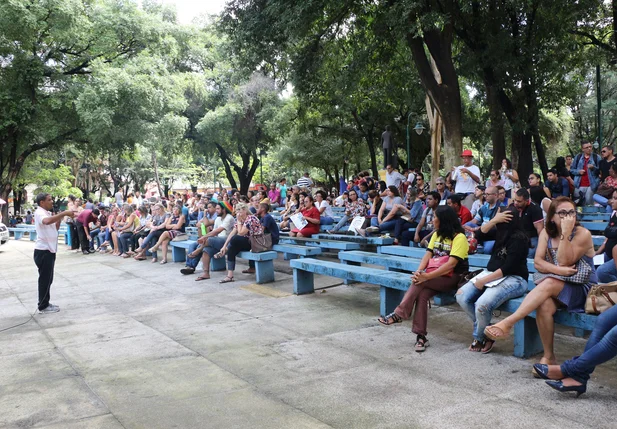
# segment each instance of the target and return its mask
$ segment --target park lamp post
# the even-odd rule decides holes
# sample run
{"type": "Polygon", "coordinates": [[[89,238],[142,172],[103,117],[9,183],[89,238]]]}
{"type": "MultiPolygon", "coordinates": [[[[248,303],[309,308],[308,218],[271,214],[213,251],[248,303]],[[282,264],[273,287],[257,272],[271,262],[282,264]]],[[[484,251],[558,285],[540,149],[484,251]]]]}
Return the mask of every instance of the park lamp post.
{"type": "MultiPolygon", "coordinates": [[[[410,119],[412,113],[411,111],[408,115],[407,119],[406,134],[406,139],[407,161],[407,168],[411,168],[410,159],[411,159],[410,152],[410,135],[409,131],[410,119]]],[[[422,134],[425,128],[420,122],[417,122],[413,129],[415,130],[418,135],[422,134]]]]}
{"type": "Polygon", "coordinates": [[[263,165],[262,158],[265,154],[266,156],[266,152],[262,147],[259,152],[260,158],[260,181],[262,186],[264,186],[263,179],[263,165]]]}

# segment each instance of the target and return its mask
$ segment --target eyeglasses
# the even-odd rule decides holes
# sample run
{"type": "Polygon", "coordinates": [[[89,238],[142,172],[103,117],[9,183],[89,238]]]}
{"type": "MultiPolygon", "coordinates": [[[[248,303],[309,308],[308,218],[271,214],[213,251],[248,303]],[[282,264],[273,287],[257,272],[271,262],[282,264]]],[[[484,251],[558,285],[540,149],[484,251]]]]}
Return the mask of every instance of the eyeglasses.
{"type": "Polygon", "coordinates": [[[568,216],[576,216],[576,210],[572,209],[573,210],[565,211],[567,210],[562,210],[556,213],[562,219],[568,216]]]}
{"type": "Polygon", "coordinates": [[[609,151],[605,150],[602,150],[601,153],[606,153],[609,151]]]}
{"type": "Polygon", "coordinates": [[[445,184],[443,183],[436,183],[437,186],[441,186],[439,185],[443,186],[445,184]]]}
{"type": "Polygon", "coordinates": [[[487,196],[494,195],[498,195],[495,193],[486,193],[485,191],[484,195],[487,196]]]}

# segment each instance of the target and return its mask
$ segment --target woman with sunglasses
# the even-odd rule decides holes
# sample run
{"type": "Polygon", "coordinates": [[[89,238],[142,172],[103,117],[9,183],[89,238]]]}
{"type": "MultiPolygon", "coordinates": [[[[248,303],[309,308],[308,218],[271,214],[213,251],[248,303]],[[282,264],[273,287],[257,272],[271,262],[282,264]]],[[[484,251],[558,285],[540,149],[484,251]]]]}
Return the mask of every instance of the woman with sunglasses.
{"type": "Polygon", "coordinates": [[[352,221],[354,217],[359,216],[366,216],[366,207],[365,203],[362,199],[358,198],[358,194],[354,189],[348,191],[348,197],[345,203],[345,213],[344,215],[334,228],[330,229],[328,233],[332,234],[337,232],[343,227],[352,221]]]}
{"type": "Polygon", "coordinates": [[[500,171],[498,170],[491,170],[489,175],[489,179],[487,180],[485,184],[486,188],[499,186],[503,186],[503,182],[500,177],[500,171]]]}
{"type": "Polygon", "coordinates": [[[487,327],[484,332],[490,340],[502,340],[507,338],[515,324],[536,310],[536,320],[544,351],[540,364],[555,365],[556,360],[553,348],[554,326],[554,315],[559,307],[575,313],[583,313],[587,294],[592,284],[597,284],[598,281],[593,262],[594,250],[591,234],[588,230],[579,226],[575,204],[571,199],[562,196],[553,200],[548,209],[545,227],[540,234],[534,261],[535,269],[544,276],[534,276],[537,286],[528,293],[515,313],[494,325],[487,327]],[[584,283],[573,282],[571,277],[582,270],[584,264],[589,265],[589,274],[584,283]]]}

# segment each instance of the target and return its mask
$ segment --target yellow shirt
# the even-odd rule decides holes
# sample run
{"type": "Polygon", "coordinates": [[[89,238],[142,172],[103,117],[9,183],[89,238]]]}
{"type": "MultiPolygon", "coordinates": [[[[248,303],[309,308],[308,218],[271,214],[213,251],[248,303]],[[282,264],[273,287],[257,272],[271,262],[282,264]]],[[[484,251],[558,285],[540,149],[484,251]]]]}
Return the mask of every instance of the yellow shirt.
{"type": "Polygon", "coordinates": [[[460,261],[454,269],[455,274],[467,271],[469,266],[468,261],[468,256],[469,246],[465,234],[459,233],[455,236],[453,240],[441,237],[436,233],[432,235],[428,248],[433,254],[433,256],[449,256],[454,257],[460,261]]]}

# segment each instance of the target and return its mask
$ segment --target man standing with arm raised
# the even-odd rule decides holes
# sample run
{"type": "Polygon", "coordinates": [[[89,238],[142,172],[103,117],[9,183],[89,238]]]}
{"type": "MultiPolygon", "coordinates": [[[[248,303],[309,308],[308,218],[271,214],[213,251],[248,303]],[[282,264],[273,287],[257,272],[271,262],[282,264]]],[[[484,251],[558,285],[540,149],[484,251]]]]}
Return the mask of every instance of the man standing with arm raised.
{"type": "Polygon", "coordinates": [[[42,193],[37,195],[36,200],[37,208],[34,215],[35,219],[35,226],[37,234],[34,253],[34,261],[37,266],[39,271],[38,290],[39,299],[38,304],[38,313],[51,313],[60,311],[59,307],[50,303],[50,290],[53,279],[55,262],[58,242],[58,231],[62,219],[66,216],[74,219],[75,213],[69,210],[53,215],[50,210],[53,210],[53,201],[50,194],[42,193]]]}

